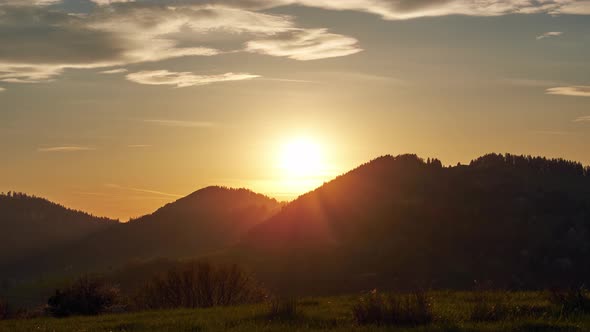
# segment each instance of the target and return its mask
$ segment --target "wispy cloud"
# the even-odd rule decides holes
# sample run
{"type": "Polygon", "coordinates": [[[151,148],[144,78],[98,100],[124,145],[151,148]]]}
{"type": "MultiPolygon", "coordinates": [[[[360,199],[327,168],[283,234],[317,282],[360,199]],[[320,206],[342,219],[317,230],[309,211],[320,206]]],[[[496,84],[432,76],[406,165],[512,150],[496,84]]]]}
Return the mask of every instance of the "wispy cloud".
{"type": "Polygon", "coordinates": [[[105,186],[109,188],[118,189],[136,192],[142,193],[146,193],[151,194],[163,196],[179,198],[184,196],[182,195],[172,193],[168,193],[149,189],[131,187],[127,187],[116,184],[105,184],[105,186]]]}
{"type": "MultiPolygon", "coordinates": [[[[296,17],[265,11],[272,8],[295,5],[333,10],[365,12],[377,15],[387,20],[396,20],[451,15],[492,16],[515,14],[567,14],[590,15],[590,0],[329,0],[93,0],[97,5],[81,15],[74,15],[64,10],[65,6],[46,6],[61,2],[57,0],[0,0],[0,31],[2,38],[0,45],[0,82],[23,83],[51,82],[68,69],[105,69],[104,73],[123,72],[119,69],[106,70],[110,68],[182,57],[214,56],[226,53],[226,50],[211,47],[221,40],[230,49],[307,61],[352,55],[363,50],[355,38],[328,31],[322,27],[303,27],[297,24],[296,17]]],[[[201,77],[172,83],[145,83],[184,86],[204,84],[201,77]]],[[[556,35],[561,32],[546,32],[540,39],[556,35]]]]}
{"type": "Polygon", "coordinates": [[[561,36],[564,33],[562,32],[546,32],[536,37],[537,40],[545,39],[545,38],[561,36]]]}
{"type": "Polygon", "coordinates": [[[150,123],[158,125],[174,127],[178,127],[201,128],[210,128],[215,126],[215,123],[211,122],[195,121],[173,120],[151,119],[147,119],[142,122],[150,123]]]}
{"type": "Polygon", "coordinates": [[[266,78],[266,77],[261,80],[270,81],[284,82],[291,83],[320,83],[316,81],[306,80],[292,79],[274,78],[266,78]]]}
{"type": "Polygon", "coordinates": [[[563,86],[561,87],[555,87],[547,89],[545,93],[552,95],[574,96],[581,97],[590,97],[590,86],[563,86]]]}
{"type": "Polygon", "coordinates": [[[579,136],[580,134],[581,133],[566,131],[546,130],[540,130],[531,132],[537,134],[542,135],[561,136],[579,136]]]}
{"type": "Polygon", "coordinates": [[[6,89],[2,87],[0,87],[0,92],[2,92],[6,91],[6,89]]]}
{"type": "Polygon", "coordinates": [[[503,81],[512,85],[518,86],[529,87],[547,87],[559,85],[564,84],[563,82],[550,80],[532,79],[514,78],[504,79],[503,81]]]}
{"type": "Polygon", "coordinates": [[[124,68],[118,68],[120,69],[115,69],[103,71],[99,72],[102,74],[115,74],[128,72],[128,70],[124,68]]]}
{"type": "Polygon", "coordinates": [[[2,5],[15,6],[32,6],[30,5],[44,6],[59,3],[63,0],[0,0],[0,6],[2,5]]]}
{"type": "Polygon", "coordinates": [[[590,122],[590,116],[582,116],[577,118],[573,121],[576,122],[590,122]]]}
{"type": "Polygon", "coordinates": [[[75,152],[84,151],[95,150],[95,148],[83,146],[58,146],[54,147],[42,147],[37,149],[37,151],[42,152],[75,152]]]}
{"type": "MultiPolygon", "coordinates": [[[[153,3],[167,4],[173,1],[175,5],[182,4],[188,5],[231,6],[256,10],[292,5],[296,5],[334,10],[344,10],[368,12],[390,20],[409,19],[419,17],[453,15],[492,16],[512,14],[533,14],[538,13],[561,14],[590,14],[590,1],[584,0],[481,0],[477,1],[471,0],[246,0],[242,1],[230,0],[149,0],[153,3]]],[[[104,5],[120,2],[129,2],[133,0],[90,0],[96,3],[104,5]]]]}
{"type": "Polygon", "coordinates": [[[363,51],[358,45],[358,39],[337,34],[330,33],[325,29],[300,29],[287,32],[263,39],[255,40],[248,42],[246,49],[249,52],[289,58],[304,61],[346,56],[363,51]]]}
{"type": "Polygon", "coordinates": [[[155,71],[144,71],[128,74],[127,79],[135,83],[151,85],[172,85],[180,88],[187,87],[205,85],[223,82],[249,80],[260,77],[259,75],[256,75],[244,73],[228,73],[217,75],[196,75],[190,72],[172,72],[165,70],[159,70],[155,71]]]}
{"type": "Polygon", "coordinates": [[[147,148],[152,147],[152,145],[140,144],[133,144],[131,145],[127,145],[128,148],[147,148]]]}
{"type": "MultiPolygon", "coordinates": [[[[3,39],[0,45],[0,81],[16,83],[30,83],[51,82],[68,69],[106,68],[192,56],[216,56],[225,51],[206,46],[204,41],[215,41],[221,35],[224,41],[233,43],[232,49],[240,49],[245,41],[269,37],[299,29],[291,16],[258,12],[259,6],[246,6],[237,1],[188,0],[170,1],[159,0],[122,2],[118,1],[100,1],[102,5],[91,10],[83,15],[72,15],[53,7],[39,6],[29,0],[0,0],[0,20],[3,39]],[[196,37],[192,39],[184,38],[189,34],[196,37]],[[22,6],[12,5],[20,2],[27,4],[22,6]]],[[[210,80],[228,80],[223,75],[210,77],[195,76],[187,82],[186,77],[177,86],[208,84],[210,80]]],[[[325,41],[322,52],[331,58],[330,44],[337,48],[333,53],[342,53],[341,46],[334,43],[327,34],[323,40],[316,40],[316,48],[325,41]]],[[[116,73],[114,69],[102,73],[116,73]]],[[[314,58],[321,58],[318,53],[314,58]]]]}

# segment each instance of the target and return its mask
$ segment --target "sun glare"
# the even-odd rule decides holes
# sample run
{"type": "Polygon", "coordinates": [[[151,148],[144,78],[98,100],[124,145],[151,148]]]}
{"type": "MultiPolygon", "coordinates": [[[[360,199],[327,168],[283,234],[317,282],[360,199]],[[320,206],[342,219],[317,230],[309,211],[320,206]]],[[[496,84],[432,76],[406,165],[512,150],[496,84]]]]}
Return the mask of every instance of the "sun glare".
{"type": "Polygon", "coordinates": [[[288,142],[282,147],[281,156],[281,161],[280,165],[289,177],[311,177],[318,176],[322,169],[322,152],[319,144],[308,138],[298,138],[288,142]]]}

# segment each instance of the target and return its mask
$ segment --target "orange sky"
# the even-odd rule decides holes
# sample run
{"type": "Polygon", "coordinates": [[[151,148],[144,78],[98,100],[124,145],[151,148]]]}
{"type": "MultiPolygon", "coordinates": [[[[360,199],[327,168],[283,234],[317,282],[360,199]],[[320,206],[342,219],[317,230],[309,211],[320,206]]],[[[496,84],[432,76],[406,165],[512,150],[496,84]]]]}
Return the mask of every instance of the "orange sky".
{"type": "Polygon", "coordinates": [[[0,2],[0,176],[0,191],[16,190],[42,196],[76,209],[124,220],[153,211],[164,204],[208,185],[244,187],[282,199],[291,199],[356,166],[384,154],[415,153],[424,158],[437,157],[448,165],[465,162],[488,152],[505,152],[567,158],[590,165],[590,23],[590,2],[567,0],[545,3],[530,1],[492,0],[485,6],[473,1],[408,1],[368,0],[342,1],[256,0],[248,2],[221,0],[176,2],[174,7],[158,6],[146,1],[107,4],[97,0],[0,2]],[[321,161],[304,175],[284,169],[285,147],[302,136],[318,147],[321,161]]]}

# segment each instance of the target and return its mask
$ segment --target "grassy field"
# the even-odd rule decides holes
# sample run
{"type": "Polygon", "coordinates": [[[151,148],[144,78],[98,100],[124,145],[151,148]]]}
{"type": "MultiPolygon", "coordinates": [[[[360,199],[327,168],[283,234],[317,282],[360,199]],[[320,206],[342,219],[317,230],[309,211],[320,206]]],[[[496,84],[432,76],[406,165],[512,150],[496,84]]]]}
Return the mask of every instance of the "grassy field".
{"type": "Polygon", "coordinates": [[[233,307],[187,310],[189,309],[105,315],[93,317],[77,317],[61,319],[49,318],[39,318],[23,320],[11,320],[0,322],[0,331],[83,331],[87,332],[100,331],[172,331],[177,332],[216,331],[360,331],[512,331],[516,332],[535,331],[590,331],[590,315],[574,314],[565,316],[558,307],[550,304],[545,293],[537,292],[527,292],[511,293],[502,292],[485,294],[486,306],[495,312],[501,307],[502,316],[476,322],[472,316],[476,304],[481,302],[481,293],[455,292],[435,292],[430,294],[434,316],[434,322],[420,326],[379,326],[375,325],[359,326],[355,324],[351,310],[359,296],[332,297],[301,299],[297,301],[297,312],[295,316],[281,319],[268,317],[268,306],[263,304],[233,307]]]}

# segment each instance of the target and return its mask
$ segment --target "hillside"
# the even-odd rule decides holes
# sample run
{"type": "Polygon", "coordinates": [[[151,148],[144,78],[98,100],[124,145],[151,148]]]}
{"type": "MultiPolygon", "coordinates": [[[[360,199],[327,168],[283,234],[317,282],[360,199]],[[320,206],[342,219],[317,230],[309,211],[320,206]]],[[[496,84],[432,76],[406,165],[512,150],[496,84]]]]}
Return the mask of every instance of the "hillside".
{"type": "Polygon", "coordinates": [[[64,246],[81,239],[89,235],[111,227],[118,223],[113,220],[96,217],[83,212],[72,210],[44,199],[19,193],[0,194],[0,265],[19,259],[64,246]]]}
{"type": "Polygon", "coordinates": [[[262,195],[243,189],[205,188],[163,207],[152,214],[96,232],[60,250],[50,250],[1,270],[15,277],[23,277],[113,269],[131,261],[161,257],[176,258],[205,256],[213,260],[233,260],[251,269],[270,287],[299,294],[330,293],[363,289],[419,286],[441,288],[472,288],[475,282],[501,287],[522,289],[581,284],[590,280],[590,179],[590,169],[574,162],[535,157],[489,154],[464,165],[445,167],[437,160],[423,160],[414,155],[384,156],[362,165],[285,205],[262,195]]]}
{"type": "Polygon", "coordinates": [[[243,257],[256,257],[255,263],[265,280],[290,291],[301,288],[305,291],[327,292],[353,288],[426,286],[431,287],[472,287],[475,281],[485,281],[498,287],[529,288],[580,283],[590,280],[590,199],[590,170],[575,162],[519,156],[489,154],[467,164],[444,168],[438,160],[425,161],[413,155],[387,156],[376,159],[295,200],[270,219],[254,228],[236,251],[243,257]]]}
{"type": "Polygon", "coordinates": [[[17,264],[11,270],[20,276],[28,276],[43,273],[61,273],[65,271],[92,271],[107,268],[116,268],[125,263],[135,260],[143,260],[160,257],[176,258],[193,257],[230,247],[236,244],[244,233],[276,212],[281,204],[275,200],[245,189],[231,189],[219,187],[207,187],[166,205],[153,213],[92,235],[62,250],[51,252],[17,264]]]}

